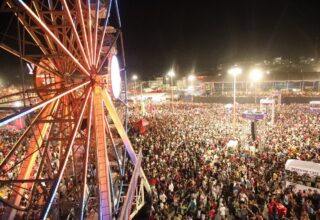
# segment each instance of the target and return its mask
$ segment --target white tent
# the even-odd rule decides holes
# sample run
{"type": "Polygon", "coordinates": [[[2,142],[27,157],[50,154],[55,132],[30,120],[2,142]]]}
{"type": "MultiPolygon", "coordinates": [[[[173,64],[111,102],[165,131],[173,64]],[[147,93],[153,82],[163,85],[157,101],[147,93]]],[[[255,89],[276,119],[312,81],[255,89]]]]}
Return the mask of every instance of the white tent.
{"type": "Polygon", "coordinates": [[[285,165],[285,169],[290,171],[294,171],[300,174],[301,175],[305,173],[309,174],[311,176],[320,176],[320,164],[309,161],[304,161],[292,159],[288,159],[285,165]]]}

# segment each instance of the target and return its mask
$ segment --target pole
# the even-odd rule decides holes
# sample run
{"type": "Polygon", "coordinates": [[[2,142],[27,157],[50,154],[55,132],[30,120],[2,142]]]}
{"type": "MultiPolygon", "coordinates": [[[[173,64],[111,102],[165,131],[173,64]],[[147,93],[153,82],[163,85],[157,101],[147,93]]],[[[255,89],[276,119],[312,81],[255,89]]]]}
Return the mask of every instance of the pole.
{"type": "Polygon", "coordinates": [[[233,134],[235,135],[236,117],[236,74],[234,74],[234,89],[233,94],[234,92],[233,97],[234,95],[233,100],[233,134]]]}
{"type": "Polygon", "coordinates": [[[23,40],[21,40],[21,37],[20,24],[19,20],[17,20],[17,24],[19,44],[19,49],[20,57],[19,55],[20,60],[19,58],[20,64],[20,73],[22,77],[22,83],[23,99],[23,106],[26,107],[25,88],[25,80],[23,70],[23,66],[22,53],[23,55],[22,47],[24,43],[25,39],[24,30],[23,33],[23,40]]]}
{"type": "Polygon", "coordinates": [[[171,78],[171,106],[173,112],[173,76],[169,77],[171,78]]]}
{"type": "Polygon", "coordinates": [[[143,102],[142,97],[143,99],[142,90],[142,81],[140,84],[140,98],[141,104],[142,106],[142,100],[143,102]]]}
{"type": "Polygon", "coordinates": [[[272,113],[271,124],[274,125],[275,115],[275,100],[273,100],[272,103],[272,113]]]}
{"type": "Polygon", "coordinates": [[[143,90],[142,85],[142,80],[140,83],[140,106],[141,114],[143,117],[145,113],[144,109],[143,98],[143,93],[142,95],[143,90]]]}
{"type": "Polygon", "coordinates": [[[254,82],[254,93],[255,103],[256,105],[256,100],[257,96],[256,98],[256,92],[257,82],[254,82]]]}
{"type": "Polygon", "coordinates": [[[221,92],[222,97],[223,96],[224,90],[224,83],[222,81],[221,92]]]}
{"type": "Polygon", "coordinates": [[[245,81],[245,94],[248,95],[247,81],[245,81]]]}

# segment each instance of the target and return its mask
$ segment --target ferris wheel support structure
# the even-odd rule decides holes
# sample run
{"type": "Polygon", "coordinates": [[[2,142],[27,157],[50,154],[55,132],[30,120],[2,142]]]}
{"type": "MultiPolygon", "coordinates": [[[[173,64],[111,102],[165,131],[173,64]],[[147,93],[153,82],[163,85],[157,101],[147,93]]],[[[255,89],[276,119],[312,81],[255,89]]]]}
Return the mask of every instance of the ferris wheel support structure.
{"type": "Polygon", "coordinates": [[[8,219],[47,219],[75,218],[80,219],[90,218],[90,214],[97,214],[100,219],[131,219],[145,203],[144,194],[152,192],[141,166],[142,154],[138,157],[127,135],[128,112],[126,88],[126,67],[118,4],[117,0],[57,0],[39,1],[5,0],[1,7],[2,12],[12,14],[22,26],[23,30],[7,27],[1,37],[0,48],[34,66],[33,73],[34,89],[23,89],[24,91],[0,97],[0,104],[11,105],[22,100],[25,106],[0,119],[0,126],[5,126],[25,116],[29,124],[15,144],[9,147],[0,163],[0,190],[5,190],[9,193],[0,199],[6,206],[4,217],[8,219]],[[116,70],[111,68],[116,59],[116,70]],[[13,36],[19,36],[18,40],[13,36]],[[121,93],[121,87],[125,88],[121,93]]]}

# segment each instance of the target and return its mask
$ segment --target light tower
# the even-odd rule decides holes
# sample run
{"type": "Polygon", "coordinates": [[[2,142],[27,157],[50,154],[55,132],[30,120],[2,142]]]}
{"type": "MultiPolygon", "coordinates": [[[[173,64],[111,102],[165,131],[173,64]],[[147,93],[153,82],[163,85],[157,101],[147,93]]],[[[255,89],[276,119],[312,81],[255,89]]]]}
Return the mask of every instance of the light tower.
{"type": "Polygon", "coordinates": [[[261,69],[254,68],[256,69],[252,69],[250,73],[250,78],[254,83],[254,90],[255,104],[257,103],[256,100],[256,93],[257,83],[262,79],[263,73],[261,69]]]}
{"type": "Polygon", "coordinates": [[[235,136],[236,122],[236,80],[237,76],[241,74],[242,73],[242,69],[239,67],[235,66],[230,69],[229,69],[228,73],[233,76],[233,107],[233,133],[235,136]]]}
{"type": "Polygon", "coordinates": [[[171,81],[170,80],[171,84],[170,83],[171,86],[171,106],[173,103],[173,77],[175,77],[175,73],[173,69],[171,69],[168,73],[167,75],[169,76],[171,81]]]}

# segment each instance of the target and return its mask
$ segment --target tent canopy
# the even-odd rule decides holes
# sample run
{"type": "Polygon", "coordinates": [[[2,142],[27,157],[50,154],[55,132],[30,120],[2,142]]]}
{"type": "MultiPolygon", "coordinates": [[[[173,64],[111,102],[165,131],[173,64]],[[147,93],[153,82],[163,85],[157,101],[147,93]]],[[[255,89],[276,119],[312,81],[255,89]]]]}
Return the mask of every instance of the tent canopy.
{"type": "Polygon", "coordinates": [[[312,176],[320,176],[320,164],[309,161],[300,161],[302,160],[288,159],[285,165],[285,169],[290,171],[294,171],[300,174],[302,174],[306,173],[312,176]]]}

